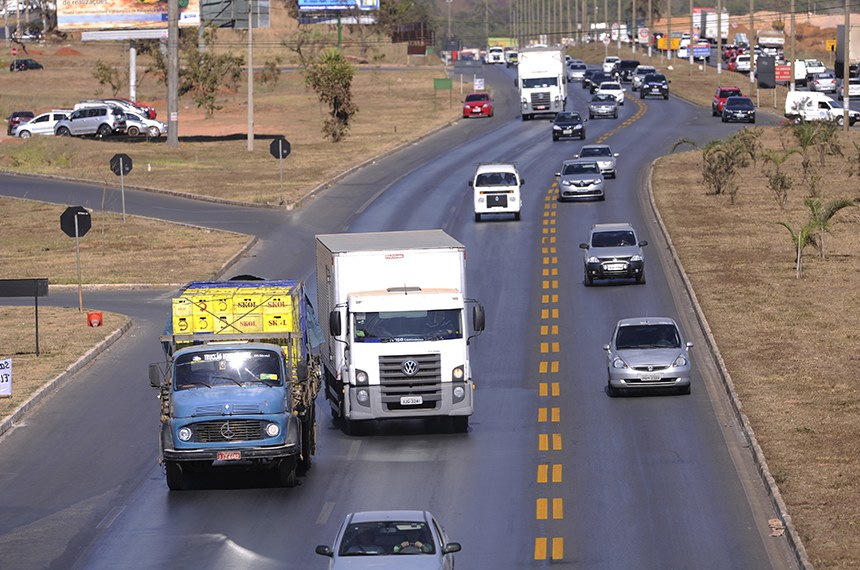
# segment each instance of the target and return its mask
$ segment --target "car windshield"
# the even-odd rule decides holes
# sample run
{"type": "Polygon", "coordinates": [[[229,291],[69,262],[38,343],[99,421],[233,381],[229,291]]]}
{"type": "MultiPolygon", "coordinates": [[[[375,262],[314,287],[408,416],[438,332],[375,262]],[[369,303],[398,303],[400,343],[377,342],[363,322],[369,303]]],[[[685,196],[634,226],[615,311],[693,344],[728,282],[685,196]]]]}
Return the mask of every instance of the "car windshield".
{"type": "Polygon", "coordinates": [[[619,327],[616,338],[616,348],[620,350],[625,349],[670,348],[681,348],[680,336],[676,327],[671,324],[646,324],[642,325],[629,325],[619,327]]]}
{"type": "Polygon", "coordinates": [[[729,98],[727,101],[725,106],[730,109],[740,109],[747,110],[755,108],[753,103],[750,98],[729,98]]]}
{"type": "Polygon", "coordinates": [[[556,77],[544,77],[542,78],[526,78],[522,80],[523,88],[540,88],[554,86],[558,85],[558,81],[556,77]]]}
{"type": "Polygon", "coordinates": [[[488,94],[471,94],[467,96],[465,100],[468,102],[482,101],[486,101],[490,99],[488,94]]]}
{"type": "Polygon", "coordinates": [[[596,162],[583,162],[581,163],[566,163],[563,168],[562,175],[596,174],[599,174],[599,168],[596,162]]]}
{"type": "Polygon", "coordinates": [[[660,74],[651,74],[653,75],[646,76],[645,80],[651,82],[662,82],[666,80],[665,76],[664,76],[660,74]]]}
{"type": "Polygon", "coordinates": [[[817,74],[817,78],[826,80],[835,78],[835,75],[829,72],[824,72],[826,73],[821,73],[817,74]]]}
{"type": "Polygon", "coordinates": [[[607,247],[622,247],[636,245],[636,241],[634,233],[628,230],[620,230],[616,231],[607,231],[595,232],[592,237],[591,246],[596,248],[607,247]]]}
{"type": "Polygon", "coordinates": [[[282,386],[283,379],[280,374],[280,361],[279,354],[270,350],[212,350],[182,355],[176,358],[174,369],[174,383],[177,390],[196,388],[211,388],[216,385],[228,384],[242,386],[261,383],[273,386],[282,386]]]}
{"type": "Polygon", "coordinates": [[[593,96],[592,99],[593,102],[612,102],[616,101],[615,96],[608,94],[598,93],[593,96]]]}
{"type": "Polygon", "coordinates": [[[611,157],[612,153],[609,147],[582,147],[580,155],[582,157],[602,157],[606,156],[611,157]]]}
{"type": "Polygon", "coordinates": [[[515,186],[517,183],[515,174],[511,172],[488,172],[479,174],[477,176],[475,185],[480,187],[491,186],[515,186]]]}
{"type": "Polygon", "coordinates": [[[638,75],[646,75],[652,73],[654,73],[655,69],[656,68],[641,67],[637,69],[635,73],[638,75]]]}
{"type": "Polygon", "coordinates": [[[741,94],[739,89],[721,89],[719,93],[719,97],[722,98],[726,98],[732,96],[741,94]]]}
{"type": "Polygon", "coordinates": [[[566,112],[561,112],[556,114],[555,121],[558,122],[573,122],[581,120],[580,115],[576,113],[566,112]]]}
{"type": "Polygon", "coordinates": [[[600,85],[600,89],[606,91],[616,91],[621,89],[620,85],[617,83],[613,83],[605,82],[600,85]]]}
{"type": "Polygon", "coordinates": [[[588,67],[584,64],[571,63],[569,67],[573,70],[584,70],[588,67]]]}
{"type": "Polygon", "coordinates": [[[389,312],[367,312],[354,314],[354,341],[363,343],[435,341],[462,338],[461,311],[457,309],[438,310],[389,312]]]}
{"type": "Polygon", "coordinates": [[[435,554],[436,550],[435,544],[428,526],[423,522],[407,522],[384,521],[374,522],[350,523],[345,530],[338,551],[338,556],[392,555],[435,554]]]}

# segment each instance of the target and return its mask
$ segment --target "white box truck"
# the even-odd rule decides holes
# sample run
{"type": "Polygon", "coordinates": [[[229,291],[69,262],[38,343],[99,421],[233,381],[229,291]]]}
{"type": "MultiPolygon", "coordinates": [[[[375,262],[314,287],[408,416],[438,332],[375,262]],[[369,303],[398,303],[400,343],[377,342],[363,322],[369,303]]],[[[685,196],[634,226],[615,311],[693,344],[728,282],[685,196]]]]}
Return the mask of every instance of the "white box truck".
{"type": "Polygon", "coordinates": [[[470,328],[467,307],[471,307],[471,327],[477,335],[484,329],[484,313],[481,305],[465,296],[465,246],[441,230],[324,234],[316,236],[317,294],[325,341],[321,350],[327,400],[346,434],[353,433],[359,420],[450,416],[455,431],[466,432],[470,415],[474,412],[472,371],[469,355],[470,328]]]}
{"type": "Polygon", "coordinates": [[[549,114],[553,115],[565,109],[567,95],[565,65],[564,56],[560,48],[542,47],[529,47],[521,50],[519,54],[518,73],[517,81],[521,104],[522,120],[527,120],[538,114],[549,114]]]}

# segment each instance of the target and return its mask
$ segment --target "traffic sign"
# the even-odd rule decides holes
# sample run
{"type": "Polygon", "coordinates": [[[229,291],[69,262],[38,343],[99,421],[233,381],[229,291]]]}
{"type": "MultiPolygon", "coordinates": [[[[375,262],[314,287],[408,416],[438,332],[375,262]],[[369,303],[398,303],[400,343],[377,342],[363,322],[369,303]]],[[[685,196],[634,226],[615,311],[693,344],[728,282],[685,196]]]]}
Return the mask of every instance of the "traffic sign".
{"type": "Polygon", "coordinates": [[[478,91],[483,90],[485,85],[484,82],[484,78],[474,78],[473,85],[475,90],[478,91]]]}
{"type": "Polygon", "coordinates": [[[89,211],[85,208],[81,206],[73,206],[67,208],[61,215],[60,221],[62,231],[70,237],[83,237],[91,228],[91,216],[89,211]]]}
{"type": "Polygon", "coordinates": [[[282,159],[287,157],[291,152],[291,144],[281,135],[275,137],[270,145],[270,152],[273,157],[277,159],[282,159]]]}
{"type": "Polygon", "coordinates": [[[17,47],[12,47],[11,51],[11,55],[14,57],[16,57],[18,52],[17,47]]]}
{"type": "Polygon", "coordinates": [[[609,36],[608,35],[604,35],[603,40],[603,44],[607,46],[611,43],[611,40],[609,36]]]}
{"type": "Polygon", "coordinates": [[[775,82],[782,82],[786,83],[790,82],[791,74],[791,65],[775,65],[775,82]]]}
{"type": "Polygon", "coordinates": [[[647,43],[650,37],[650,31],[648,28],[644,27],[643,28],[639,28],[638,34],[640,42],[641,43],[647,43]]]}
{"type": "Polygon", "coordinates": [[[113,155],[109,162],[111,171],[118,176],[128,175],[132,170],[133,163],[131,158],[127,154],[121,153],[113,155]]]}

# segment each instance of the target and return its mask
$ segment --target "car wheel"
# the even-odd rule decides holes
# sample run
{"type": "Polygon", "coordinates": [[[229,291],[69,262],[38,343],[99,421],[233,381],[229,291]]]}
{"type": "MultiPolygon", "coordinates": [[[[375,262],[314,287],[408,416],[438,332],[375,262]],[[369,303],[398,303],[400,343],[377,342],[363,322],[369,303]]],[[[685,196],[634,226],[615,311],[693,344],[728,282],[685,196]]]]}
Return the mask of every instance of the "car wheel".
{"type": "Polygon", "coordinates": [[[475,222],[480,222],[481,220],[481,214],[479,213],[475,213],[474,216],[475,222]]]}
{"type": "Polygon", "coordinates": [[[621,395],[620,389],[614,387],[609,383],[607,384],[608,392],[609,396],[613,398],[617,397],[621,395]]]}
{"type": "Polygon", "coordinates": [[[304,475],[311,469],[312,465],[313,454],[315,449],[316,421],[315,416],[315,408],[312,405],[307,411],[308,416],[302,424],[302,430],[301,439],[302,445],[301,456],[298,462],[297,468],[298,474],[304,475]]]}
{"type": "Polygon", "coordinates": [[[296,471],[296,461],[295,457],[289,457],[281,459],[277,464],[275,468],[277,481],[280,486],[289,488],[294,487],[298,484],[298,481],[296,471]]]}
{"type": "Polygon", "coordinates": [[[170,461],[165,461],[166,480],[168,487],[171,491],[176,491],[184,489],[184,477],[183,471],[178,462],[170,461]]]}
{"type": "Polygon", "coordinates": [[[553,135],[552,138],[553,142],[555,142],[559,140],[559,138],[557,136],[553,135]]]}
{"type": "Polygon", "coordinates": [[[582,131],[580,135],[580,140],[584,140],[586,136],[586,135],[585,131],[582,131]]]}
{"type": "Polygon", "coordinates": [[[590,113],[589,115],[589,119],[594,119],[594,115],[590,113]]]}
{"type": "Polygon", "coordinates": [[[837,119],[837,123],[840,127],[844,126],[844,118],[845,117],[841,116],[837,119]]]}
{"type": "Polygon", "coordinates": [[[728,122],[726,117],[724,116],[722,116],[721,121],[724,123],[728,122]]]}
{"type": "Polygon", "coordinates": [[[677,390],[680,395],[690,395],[691,393],[691,387],[692,386],[689,385],[681,387],[677,390]]]}
{"type": "Polygon", "coordinates": [[[71,135],[70,130],[66,127],[61,127],[57,130],[56,134],[59,136],[69,136],[71,135]]]}
{"type": "Polygon", "coordinates": [[[155,138],[159,137],[161,133],[159,128],[155,126],[151,126],[150,128],[149,126],[149,135],[150,137],[155,138]]]}
{"type": "Polygon", "coordinates": [[[469,421],[469,416],[451,416],[452,424],[452,428],[454,432],[459,433],[464,433],[468,431],[469,421]]]}
{"type": "Polygon", "coordinates": [[[104,138],[110,135],[112,131],[111,127],[107,125],[103,124],[104,125],[100,125],[96,133],[98,137],[104,138]]]}
{"type": "Polygon", "coordinates": [[[717,109],[712,107],[712,116],[719,116],[720,114],[717,110],[717,109]]]}
{"type": "Polygon", "coordinates": [[[668,100],[669,96],[668,93],[667,93],[663,95],[664,100],[668,100]]]}
{"type": "Polygon", "coordinates": [[[592,286],[594,282],[594,279],[592,275],[591,275],[586,271],[584,275],[584,284],[587,288],[588,287],[592,286]]]}
{"type": "MultiPolygon", "coordinates": [[[[137,126],[132,126],[128,128],[127,133],[130,136],[137,136],[141,133],[140,132],[137,126]]],[[[106,135],[101,135],[101,132],[100,133],[101,137],[106,135]]],[[[101,131],[101,127],[100,130],[101,131]]]]}
{"type": "Polygon", "coordinates": [[[19,132],[18,136],[21,138],[22,138],[26,139],[31,137],[31,135],[30,131],[24,130],[23,130],[19,132]]]}
{"type": "Polygon", "coordinates": [[[614,119],[617,119],[618,117],[618,112],[616,111],[613,116],[614,119]]]}
{"type": "Polygon", "coordinates": [[[643,270],[640,274],[636,276],[636,284],[644,284],[646,283],[646,279],[644,269],[643,270]]]}
{"type": "Polygon", "coordinates": [[[645,99],[645,94],[644,92],[640,92],[640,99],[645,99]]]}

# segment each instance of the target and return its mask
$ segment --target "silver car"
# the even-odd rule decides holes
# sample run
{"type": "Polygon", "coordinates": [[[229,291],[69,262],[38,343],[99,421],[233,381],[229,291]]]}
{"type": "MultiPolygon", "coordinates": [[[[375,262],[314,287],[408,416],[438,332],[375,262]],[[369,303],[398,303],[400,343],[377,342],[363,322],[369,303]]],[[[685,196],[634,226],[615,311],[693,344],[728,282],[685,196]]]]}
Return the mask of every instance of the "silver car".
{"type": "Polygon", "coordinates": [[[609,145],[603,144],[593,144],[591,145],[584,145],[581,149],[579,154],[574,155],[574,158],[591,159],[597,162],[604,177],[617,178],[617,161],[618,153],[613,153],[609,145]]]}
{"type": "Polygon", "coordinates": [[[123,133],[126,127],[125,117],[122,111],[117,107],[106,105],[85,107],[76,109],[66,118],[57,122],[54,133],[59,136],[73,136],[94,135],[101,138],[114,134],[123,133]]]}
{"type": "Polygon", "coordinates": [[[606,93],[595,93],[592,98],[589,104],[589,118],[602,117],[607,117],[618,118],[618,102],[614,95],[606,93]]]}
{"type": "Polygon", "coordinates": [[[555,173],[558,180],[558,201],[593,199],[604,200],[604,178],[596,161],[592,159],[575,159],[564,161],[560,172],[555,173]]]}
{"type": "Polygon", "coordinates": [[[567,65],[568,73],[568,80],[572,82],[579,82],[583,80],[584,75],[587,68],[586,64],[582,63],[576,63],[572,62],[567,65]]]}
{"type": "Polygon", "coordinates": [[[616,279],[621,278],[634,279],[637,284],[645,284],[645,263],[644,254],[641,248],[648,245],[647,241],[639,240],[633,227],[628,223],[604,223],[592,225],[588,242],[581,243],[580,248],[584,249],[584,282],[587,287],[593,285],[595,279],[616,279]]]}
{"type": "Polygon", "coordinates": [[[618,321],[609,344],[602,346],[607,356],[608,380],[608,392],[611,397],[619,396],[626,389],[652,389],[669,388],[688,395],[691,391],[691,361],[689,351],[694,343],[685,341],[675,321],[667,317],[642,317],[622,319],[618,321]]]}
{"type": "Polygon", "coordinates": [[[329,570],[359,569],[390,570],[408,568],[412,570],[454,570],[454,553],[462,550],[459,543],[449,541],[444,529],[435,517],[427,511],[367,511],[348,514],[338,532],[333,546],[321,545],[316,547],[316,553],[330,558],[329,570]]]}
{"type": "Polygon", "coordinates": [[[654,66],[644,65],[639,65],[634,71],[632,76],[631,83],[631,90],[636,91],[641,87],[644,77],[649,74],[658,72],[654,66]]]}
{"type": "Polygon", "coordinates": [[[66,118],[73,111],[69,110],[52,110],[52,111],[41,114],[26,123],[22,123],[13,130],[13,136],[24,138],[29,138],[33,135],[49,135],[53,136],[55,127],[58,122],[66,118]]]}

